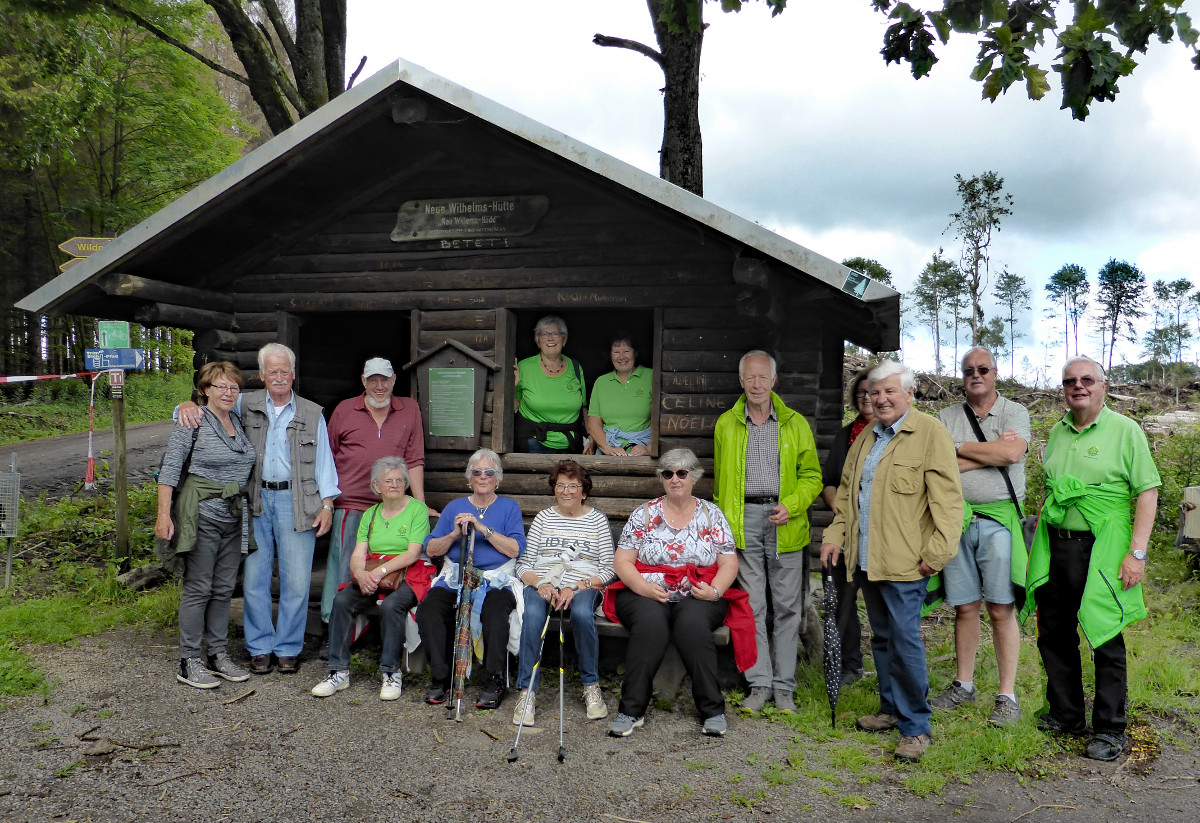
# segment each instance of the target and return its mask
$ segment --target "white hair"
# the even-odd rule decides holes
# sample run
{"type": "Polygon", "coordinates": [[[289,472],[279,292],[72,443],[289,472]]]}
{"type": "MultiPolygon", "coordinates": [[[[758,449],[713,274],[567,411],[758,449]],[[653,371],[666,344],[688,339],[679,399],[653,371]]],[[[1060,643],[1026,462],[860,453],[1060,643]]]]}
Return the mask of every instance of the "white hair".
{"type": "Polygon", "coordinates": [[[683,448],[676,448],[665,452],[658,461],[658,468],[673,470],[686,469],[692,479],[698,481],[702,477],[704,472],[696,455],[691,449],[683,448]]]}
{"type": "Polygon", "coordinates": [[[998,371],[998,363],[994,353],[985,347],[981,346],[975,346],[970,349],[964,354],[960,363],[960,367],[965,367],[966,359],[974,354],[979,353],[987,354],[991,361],[992,369],[998,371]]]}
{"type": "Polygon", "coordinates": [[[265,360],[267,356],[284,356],[288,359],[291,371],[295,373],[296,367],[296,356],[292,349],[281,343],[273,342],[265,345],[259,350],[257,358],[259,371],[265,373],[266,369],[265,364],[265,360]]]}
{"type": "Polygon", "coordinates": [[[739,360],[738,369],[739,379],[744,379],[744,365],[747,360],[752,357],[764,357],[770,362],[770,375],[772,378],[776,377],[777,371],[777,366],[775,358],[767,352],[762,350],[753,350],[744,354],[739,360]]]}
{"type": "Polygon", "coordinates": [[[554,327],[564,338],[568,336],[567,326],[564,320],[560,317],[552,315],[548,315],[543,317],[535,324],[534,335],[535,343],[539,340],[542,333],[554,327]]]}
{"type": "Polygon", "coordinates": [[[885,359],[869,373],[868,380],[872,385],[894,375],[900,375],[900,388],[906,392],[913,390],[916,382],[915,375],[912,370],[895,360],[885,359]]]}
{"type": "Polygon", "coordinates": [[[487,460],[491,462],[497,473],[496,475],[497,485],[503,479],[503,470],[500,456],[493,450],[486,448],[481,448],[472,454],[468,460],[464,474],[469,482],[471,475],[471,471],[483,460],[487,460]]]}
{"type": "Polygon", "coordinates": [[[370,482],[373,487],[381,481],[388,472],[397,470],[401,472],[406,490],[411,485],[409,472],[405,462],[402,458],[394,456],[386,456],[377,460],[372,466],[370,476],[370,482]]]}
{"type": "Polygon", "coordinates": [[[1066,376],[1067,369],[1071,366],[1078,363],[1087,363],[1092,365],[1100,382],[1106,382],[1106,372],[1099,362],[1087,356],[1075,356],[1067,360],[1064,365],[1062,371],[1062,378],[1066,376]]]}

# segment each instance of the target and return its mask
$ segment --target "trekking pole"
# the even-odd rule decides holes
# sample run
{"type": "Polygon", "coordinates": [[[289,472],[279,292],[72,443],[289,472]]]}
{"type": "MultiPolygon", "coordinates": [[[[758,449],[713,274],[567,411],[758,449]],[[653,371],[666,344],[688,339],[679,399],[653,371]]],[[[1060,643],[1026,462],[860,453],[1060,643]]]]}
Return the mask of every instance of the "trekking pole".
{"type": "Polygon", "coordinates": [[[469,533],[465,558],[460,554],[460,583],[456,622],[456,629],[453,662],[452,697],[446,711],[446,718],[461,722],[462,718],[461,712],[465,682],[470,664],[472,650],[470,618],[472,606],[472,592],[475,586],[474,551],[476,530],[472,524],[468,529],[469,533]]]}
{"type": "MultiPolygon", "coordinates": [[[[537,675],[541,660],[544,647],[545,638],[552,612],[547,608],[546,618],[541,631],[538,655],[531,672],[530,683],[530,690],[522,699],[526,699],[533,690],[533,686],[537,681],[537,675]]],[[[519,726],[515,742],[507,757],[508,762],[515,762],[518,758],[518,749],[524,725],[523,721],[519,726]]],[[[522,712],[522,722],[524,715],[524,706],[522,712]]]]}
{"type": "Polygon", "coordinates": [[[564,674],[563,659],[564,655],[563,618],[562,604],[560,599],[558,624],[559,636],[559,696],[560,744],[557,757],[559,763],[564,762],[566,754],[564,743],[564,674]]]}

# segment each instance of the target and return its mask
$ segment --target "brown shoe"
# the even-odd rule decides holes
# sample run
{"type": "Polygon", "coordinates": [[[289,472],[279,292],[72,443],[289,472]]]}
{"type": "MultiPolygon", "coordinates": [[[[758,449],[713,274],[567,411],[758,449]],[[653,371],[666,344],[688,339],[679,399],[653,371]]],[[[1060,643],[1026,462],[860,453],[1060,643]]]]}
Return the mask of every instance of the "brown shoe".
{"type": "Polygon", "coordinates": [[[873,732],[882,732],[897,728],[899,719],[896,715],[881,712],[875,714],[858,718],[855,725],[859,730],[873,732]]]}
{"type": "Polygon", "coordinates": [[[913,763],[919,760],[931,743],[932,739],[931,734],[925,734],[918,736],[903,736],[894,753],[895,758],[903,762],[913,763]]]}
{"type": "Polygon", "coordinates": [[[298,672],[299,666],[299,661],[298,657],[292,656],[286,656],[282,657],[277,657],[277,670],[282,674],[292,674],[298,672]]]}
{"type": "Polygon", "coordinates": [[[272,669],[270,653],[261,655],[256,655],[251,658],[249,666],[251,672],[258,675],[264,675],[269,673],[272,669]]]}

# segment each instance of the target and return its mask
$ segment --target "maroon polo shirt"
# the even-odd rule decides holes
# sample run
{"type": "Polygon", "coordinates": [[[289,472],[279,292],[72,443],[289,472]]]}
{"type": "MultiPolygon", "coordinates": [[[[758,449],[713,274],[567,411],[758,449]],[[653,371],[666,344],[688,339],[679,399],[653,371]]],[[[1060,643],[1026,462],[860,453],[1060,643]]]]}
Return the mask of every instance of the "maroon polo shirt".
{"type": "Polygon", "coordinates": [[[396,456],[402,457],[409,469],[425,465],[422,423],[418,403],[410,398],[392,396],[390,408],[382,426],[377,426],[365,403],[365,394],[339,402],[329,421],[328,432],[341,492],[336,501],[337,508],[364,511],[379,500],[370,487],[371,466],[381,457],[396,456]]]}

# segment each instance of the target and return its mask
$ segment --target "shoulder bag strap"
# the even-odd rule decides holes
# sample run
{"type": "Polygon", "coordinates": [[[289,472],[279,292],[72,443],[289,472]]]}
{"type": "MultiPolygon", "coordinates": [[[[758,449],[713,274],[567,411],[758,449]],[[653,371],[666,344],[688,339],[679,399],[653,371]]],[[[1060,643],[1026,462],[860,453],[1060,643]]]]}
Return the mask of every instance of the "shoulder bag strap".
{"type": "MultiPolygon", "coordinates": [[[[1018,500],[1006,466],[995,466],[1004,480],[1012,502],[1017,511],[1018,519],[1024,518],[1024,512],[1018,500]]],[[[964,402],[963,407],[964,412],[979,442],[988,442],[985,437],[979,424],[978,419],[968,402],[964,402]]]]}

